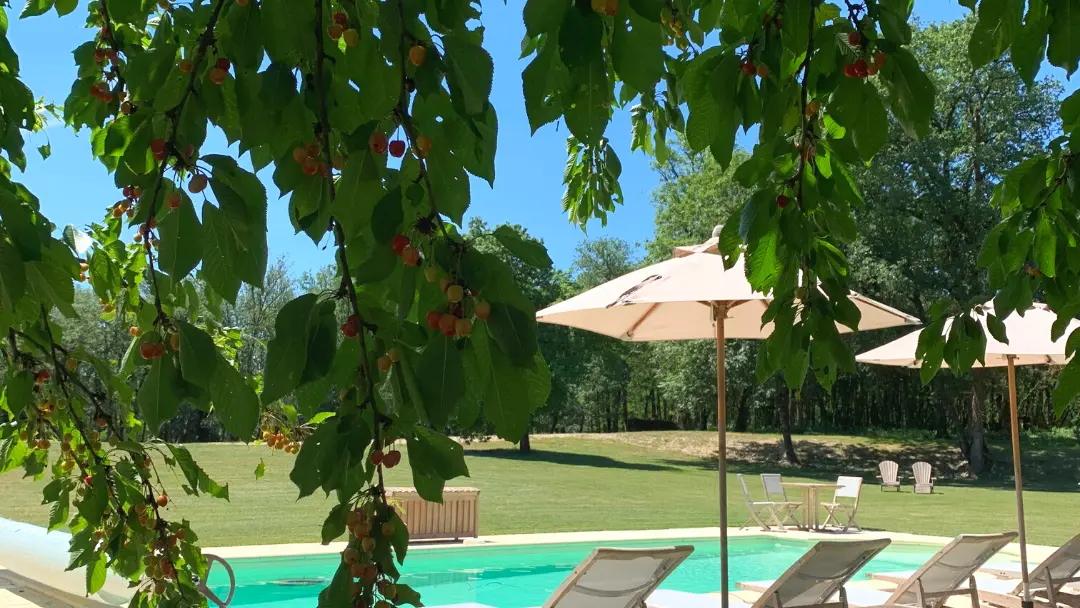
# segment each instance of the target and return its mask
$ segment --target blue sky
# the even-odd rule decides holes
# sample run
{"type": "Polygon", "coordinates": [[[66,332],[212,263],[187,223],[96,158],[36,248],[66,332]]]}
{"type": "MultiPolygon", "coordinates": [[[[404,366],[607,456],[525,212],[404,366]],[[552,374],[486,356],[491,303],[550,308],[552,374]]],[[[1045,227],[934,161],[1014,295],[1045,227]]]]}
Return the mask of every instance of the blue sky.
{"type": "MultiPolygon", "coordinates": [[[[531,137],[522,101],[520,74],[528,61],[518,60],[520,40],[524,32],[521,16],[522,0],[503,2],[490,0],[483,5],[487,47],[495,60],[492,100],[499,117],[498,148],[494,189],[479,179],[472,179],[472,203],[468,216],[479,216],[492,225],[507,222],[525,225],[533,235],[544,240],[557,267],[567,268],[572,262],[576,245],[587,236],[561,213],[562,172],[565,161],[566,126],[547,125],[531,137]]],[[[98,219],[120,197],[104,167],[91,158],[88,131],[76,135],[58,123],[28,141],[29,170],[21,179],[41,200],[46,214],[60,227],[70,223],[80,227],[98,219]],[[44,162],[31,147],[51,142],[52,156],[44,162]]],[[[20,21],[11,10],[9,39],[21,58],[22,76],[37,96],[62,105],[77,72],[70,51],[93,34],[85,27],[85,4],[72,14],[60,19],[53,14],[20,21]]],[[[614,236],[639,244],[649,239],[653,229],[653,211],[650,196],[658,181],[644,153],[629,153],[630,124],[627,112],[618,112],[606,132],[623,163],[621,183],[626,202],[603,227],[596,221],[589,224],[587,237],[614,236]]],[[[286,256],[294,272],[320,268],[332,262],[332,253],[301,235],[295,235],[287,216],[285,200],[275,200],[277,191],[270,179],[270,168],[260,173],[270,195],[268,226],[271,257],[286,256]]],[[[960,18],[967,12],[954,1],[919,0],[914,14],[925,23],[960,18]]],[[[215,140],[219,151],[225,140],[211,137],[202,153],[210,152],[215,140]]],[[[743,139],[740,143],[750,147],[754,142],[743,139]]]]}

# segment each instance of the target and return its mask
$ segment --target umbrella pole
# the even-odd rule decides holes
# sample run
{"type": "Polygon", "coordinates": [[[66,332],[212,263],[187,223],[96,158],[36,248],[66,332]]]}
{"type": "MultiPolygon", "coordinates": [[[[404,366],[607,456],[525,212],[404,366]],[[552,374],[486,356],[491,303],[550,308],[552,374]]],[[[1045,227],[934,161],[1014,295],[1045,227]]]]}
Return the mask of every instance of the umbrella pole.
{"type": "Polygon", "coordinates": [[[1012,452],[1014,471],[1016,504],[1018,521],[1018,527],[1023,595],[1022,608],[1032,608],[1033,604],[1031,599],[1027,558],[1025,522],[1022,489],[1022,480],[1019,439],[1019,430],[1016,379],[1015,356],[1007,355],[1011,425],[1012,452]]]}
{"type": "Polygon", "coordinates": [[[725,365],[725,321],[727,314],[727,304],[722,302],[714,302],[714,319],[717,359],[716,369],[717,385],[717,423],[718,445],[718,471],[720,531],[721,608],[728,608],[728,577],[727,498],[726,477],[727,473],[726,452],[726,388],[725,365]]]}

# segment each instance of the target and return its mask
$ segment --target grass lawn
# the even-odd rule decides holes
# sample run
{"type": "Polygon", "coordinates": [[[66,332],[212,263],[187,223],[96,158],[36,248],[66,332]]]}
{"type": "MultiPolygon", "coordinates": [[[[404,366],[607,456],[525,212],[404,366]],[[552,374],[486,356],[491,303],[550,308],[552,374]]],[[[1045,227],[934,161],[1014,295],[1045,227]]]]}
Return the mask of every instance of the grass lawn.
{"type": "MultiPolygon", "coordinates": [[[[532,455],[522,455],[502,441],[468,446],[465,453],[472,478],[456,481],[481,489],[481,534],[715,526],[717,493],[714,433],[679,432],[577,437],[534,437],[532,455]]],[[[845,437],[800,438],[799,451],[816,466],[797,469],[767,463],[778,438],[767,435],[734,435],[731,474],[728,478],[731,526],[740,526],[747,517],[736,473],[743,472],[754,495],[760,495],[759,471],[776,471],[795,481],[834,480],[837,473],[863,473],[866,480],[858,518],[864,527],[943,536],[1015,529],[1015,506],[1010,477],[1002,475],[979,484],[958,480],[941,482],[935,495],[913,495],[908,484],[901,493],[881,492],[874,483],[873,462],[891,454],[907,471],[914,457],[940,455],[942,473],[949,476],[952,447],[845,437]]],[[[230,485],[231,502],[184,496],[178,478],[172,480],[170,516],[190,519],[206,546],[300,542],[316,542],[329,503],[319,495],[299,501],[288,475],[293,457],[261,447],[226,444],[191,444],[193,455],[215,480],[230,485]],[[260,459],[266,460],[266,476],[256,482],[253,472],[260,459]]],[[[1047,441],[1047,445],[1025,445],[1034,489],[1024,493],[1030,543],[1057,544],[1079,532],[1080,493],[1076,483],[1080,445],[1047,441]]],[[[0,516],[41,524],[48,520],[47,508],[39,504],[42,485],[10,473],[0,477],[0,516]]],[[[410,485],[407,461],[388,475],[390,485],[410,485]]],[[[1000,470],[1009,470],[1011,463],[999,461],[1000,470]]],[[[996,457],[1005,447],[992,445],[996,457]]]]}

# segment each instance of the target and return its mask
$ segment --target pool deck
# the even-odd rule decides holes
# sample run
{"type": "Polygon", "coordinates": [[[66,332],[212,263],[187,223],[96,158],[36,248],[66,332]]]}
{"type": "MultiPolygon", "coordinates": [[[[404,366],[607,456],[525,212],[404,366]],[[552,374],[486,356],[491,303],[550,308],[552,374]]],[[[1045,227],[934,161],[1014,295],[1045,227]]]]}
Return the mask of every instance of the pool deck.
{"type": "MultiPolygon", "coordinates": [[[[410,551],[477,546],[519,545],[569,543],[597,543],[640,540],[657,540],[687,538],[719,538],[720,527],[633,531],[606,531],[482,536],[457,542],[421,542],[410,545],[410,551]]],[[[44,588],[6,569],[0,563],[0,608],[79,608],[102,607],[107,605],[44,588]]],[[[793,530],[785,532],[765,532],[754,529],[741,530],[730,528],[728,532],[729,538],[760,536],[813,541],[844,538],[865,540],[879,538],[888,538],[897,543],[909,543],[945,545],[951,538],[882,531],[842,532],[808,532],[793,530]]],[[[207,548],[203,550],[226,559],[315,555],[339,553],[345,548],[345,542],[327,544],[305,543],[207,548]]],[[[1050,555],[1056,547],[1028,544],[1028,562],[1038,562],[1050,555]]],[[[1019,557],[1019,545],[1012,544],[1001,550],[1003,554],[1019,557]]],[[[871,586],[880,586],[878,581],[866,581],[852,584],[871,586]]],[[[752,601],[755,595],[751,593],[743,598],[752,601]]],[[[733,592],[741,597],[745,592],[733,592]]]]}

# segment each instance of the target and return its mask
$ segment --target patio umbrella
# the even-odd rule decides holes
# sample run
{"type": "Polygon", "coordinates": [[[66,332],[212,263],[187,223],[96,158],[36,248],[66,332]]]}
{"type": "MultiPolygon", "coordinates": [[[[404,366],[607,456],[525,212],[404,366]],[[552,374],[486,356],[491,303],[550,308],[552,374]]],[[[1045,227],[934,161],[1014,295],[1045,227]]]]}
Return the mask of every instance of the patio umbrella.
{"type": "MultiPolygon", "coordinates": [[[[729,269],[725,269],[714,238],[704,244],[676,249],[674,258],[636,270],[538,312],[537,321],[583,329],[628,341],[715,339],[717,355],[717,408],[722,608],[728,606],[726,459],[726,410],[724,348],[724,338],[764,339],[773,331],[772,323],[762,326],[761,317],[771,298],[753,290],[746,278],[742,257],[729,269]]],[[[873,329],[918,323],[917,319],[857,294],[851,294],[862,315],[859,329],[873,329]]],[[[848,327],[840,326],[842,332],[850,331],[848,327]]]]}
{"type": "MultiPolygon", "coordinates": [[[[1035,303],[1021,315],[1015,313],[1003,320],[1009,341],[1003,344],[987,332],[984,362],[975,362],[975,367],[1007,367],[1009,391],[1012,451],[1023,588],[1025,605],[1031,605],[1024,519],[1015,367],[1019,365],[1064,365],[1068,359],[1065,354],[1067,336],[1080,326],[1080,321],[1072,320],[1059,340],[1051,340],[1051,329],[1057,317],[1045,304],[1035,303]]],[[[889,343],[856,356],[857,361],[872,364],[919,368],[920,362],[914,358],[921,329],[889,343]]],[[[986,310],[993,307],[989,304],[973,313],[986,332],[986,310]]],[[[947,334],[952,326],[950,320],[943,325],[943,334],[947,334]]]]}

